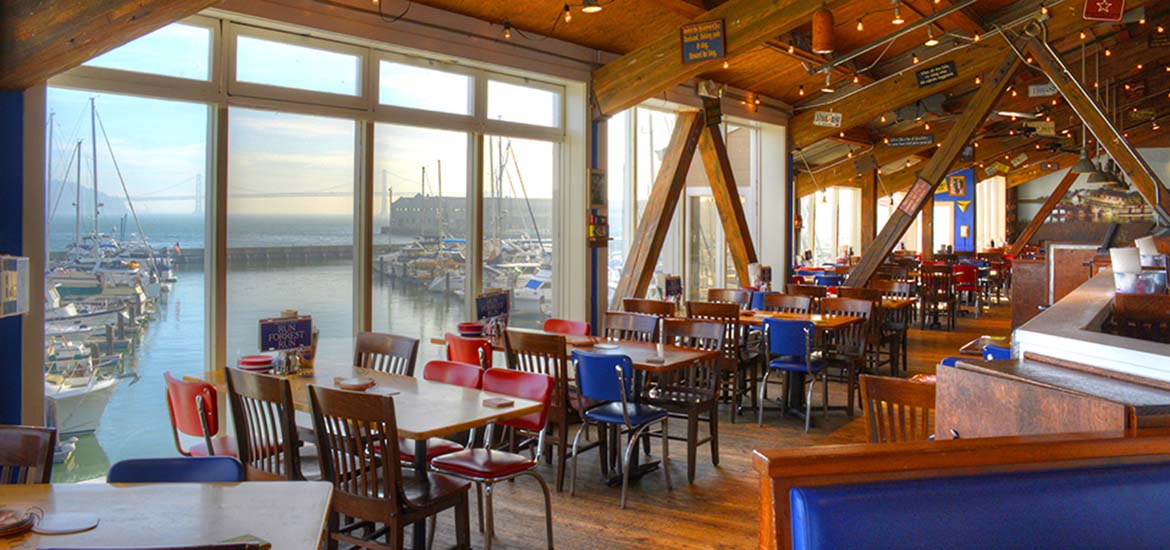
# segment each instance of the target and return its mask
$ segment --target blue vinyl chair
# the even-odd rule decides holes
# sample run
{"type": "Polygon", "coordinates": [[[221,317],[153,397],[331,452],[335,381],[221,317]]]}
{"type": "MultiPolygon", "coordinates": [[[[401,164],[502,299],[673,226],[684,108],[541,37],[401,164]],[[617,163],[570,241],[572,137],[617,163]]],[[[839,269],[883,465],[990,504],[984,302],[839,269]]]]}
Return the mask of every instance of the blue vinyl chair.
{"type": "Polygon", "coordinates": [[[107,475],[107,483],[165,483],[184,482],[199,483],[222,482],[241,482],[245,480],[245,471],[243,466],[235,457],[221,456],[187,457],[165,458],[131,459],[119,461],[110,468],[107,475]]]}
{"type": "Polygon", "coordinates": [[[778,292],[770,291],[755,291],[752,295],[752,301],[751,299],[750,309],[758,311],[764,309],[765,305],[765,297],[770,294],[779,294],[778,292]]]}
{"type": "Polygon", "coordinates": [[[631,453],[636,451],[638,440],[645,435],[646,428],[661,421],[662,429],[662,465],[668,489],[672,488],[669,468],[668,445],[669,439],[667,410],[656,406],[630,402],[633,385],[633,370],[631,358],[624,355],[611,355],[573,350],[572,360],[576,368],[579,410],[583,411],[583,421],[574,438],[572,446],[573,465],[570,484],[571,495],[575,494],[575,483],[577,471],[577,448],[581,435],[587,424],[604,425],[623,427],[632,434],[622,456],[621,468],[624,474],[619,506],[624,509],[630,470],[631,453]],[[583,400],[595,403],[587,408],[583,400]]]}
{"type": "MultiPolygon", "coordinates": [[[[811,416],[811,397],[818,373],[824,386],[823,406],[826,416],[828,411],[828,385],[826,363],[813,357],[813,343],[815,331],[813,323],[806,321],[795,321],[769,318],[764,320],[765,339],[768,367],[761,381],[760,398],[761,406],[758,410],[758,425],[762,426],[764,392],[768,377],[773,370],[788,372],[797,372],[807,374],[809,382],[806,398],[805,431],[809,431],[811,416]]],[[[788,389],[785,382],[782,396],[787,397],[788,389]]]]}
{"type": "Polygon", "coordinates": [[[940,366],[953,367],[957,367],[957,362],[961,360],[968,359],[967,357],[955,356],[950,356],[942,359],[939,363],[940,366]]]}
{"type": "Polygon", "coordinates": [[[1006,360],[1011,359],[1011,350],[1010,348],[989,344],[984,346],[983,351],[983,358],[988,361],[997,360],[1006,360]]]}

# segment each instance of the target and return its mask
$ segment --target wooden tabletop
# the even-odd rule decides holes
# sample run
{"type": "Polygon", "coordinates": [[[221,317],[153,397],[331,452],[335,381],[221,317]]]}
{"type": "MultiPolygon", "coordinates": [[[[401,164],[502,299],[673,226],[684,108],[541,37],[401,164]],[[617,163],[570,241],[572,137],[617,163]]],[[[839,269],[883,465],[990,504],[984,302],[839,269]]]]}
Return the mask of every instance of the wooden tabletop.
{"type": "Polygon", "coordinates": [[[848,316],[832,315],[758,311],[749,311],[742,313],[739,322],[746,325],[761,326],[766,318],[812,322],[816,329],[828,331],[835,330],[855,324],[863,322],[861,318],[848,316]]]}
{"type": "Polygon", "coordinates": [[[24,550],[43,546],[86,547],[166,546],[211,544],[246,535],[265,540],[275,549],[312,549],[318,547],[329,507],[332,484],[325,482],[266,482],[235,483],[115,484],[0,485],[0,505],[19,510],[37,507],[47,513],[91,513],[100,518],[97,528],[77,534],[44,536],[29,533],[20,538],[0,539],[0,547],[24,550]]]}
{"type": "Polygon", "coordinates": [[[912,306],[917,302],[917,298],[911,297],[905,298],[883,298],[880,303],[880,307],[884,309],[897,310],[901,310],[912,306]]]}
{"type": "Polygon", "coordinates": [[[682,368],[697,361],[708,360],[719,356],[722,352],[718,351],[702,350],[671,345],[663,345],[663,360],[658,361],[657,347],[655,343],[624,340],[609,340],[598,343],[616,345],[617,349],[602,349],[595,346],[586,346],[580,345],[575,348],[585,351],[609,355],[626,355],[630,357],[633,365],[636,369],[653,372],[664,372],[682,368]]]}
{"type": "MultiPolygon", "coordinates": [[[[366,392],[394,391],[395,412],[399,436],[408,439],[422,440],[432,437],[443,437],[486,425],[493,421],[510,419],[539,411],[542,406],[539,402],[405,376],[384,373],[358,367],[317,365],[311,376],[293,375],[288,377],[292,387],[294,405],[298,411],[311,412],[307,387],[312,384],[334,388],[334,378],[364,377],[373,379],[378,385],[366,392]],[[502,397],[514,401],[513,406],[498,408],[486,407],[481,402],[488,397],[502,397]]],[[[222,373],[217,370],[215,378],[222,378],[222,373]]]]}

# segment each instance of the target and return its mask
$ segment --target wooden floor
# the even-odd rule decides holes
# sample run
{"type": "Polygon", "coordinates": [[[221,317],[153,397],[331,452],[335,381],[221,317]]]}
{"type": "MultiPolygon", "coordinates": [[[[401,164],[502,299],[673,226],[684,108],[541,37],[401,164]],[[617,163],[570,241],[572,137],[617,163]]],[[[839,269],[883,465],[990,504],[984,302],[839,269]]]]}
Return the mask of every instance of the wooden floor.
{"type": "MultiPolygon", "coordinates": [[[[809,433],[803,433],[803,421],[766,412],[764,426],[757,427],[753,413],[747,413],[731,425],[725,408],[720,419],[720,466],[711,466],[708,448],[702,446],[694,485],[686,483],[685,446],[680,442],[671,443],[671,471],[675,487],[668,493],[660,470],[631,485],[626,510],[618,509],[619,488],[608,488],[601,480],[596,451],[582,455],[576,497],[569,497],[567,485],[564,493],[553,493],[554,545],[564,549],[609,548],[752,548],[757,542],[757,477],[751,467],[752,449],[865,442],[865,420],[859,414],[852,422],[841,412],[831,413],[827,419],[814,412],[814,425],[809,433]]],[[[541,492],[531,479],[499,485],[495,497],[496,537],[494,549],[542,548],[545,544],[541,492]]],[[[959,346],[980,335],[1007,335],[1010,328],[1010,304],[992,305],[980,319],[960,317],[955,332],[911,330],[909,346],[909,373],[933,373],[939,358],[957,354],[959,346]]],[[[440,516],[435,548],[445,548],[454,545],[452,514],[440,516]]],[[[476,512],[472,510],[472,547],[483,548],[485,539],[476,529],[476,512]]],[[[834,404],[843,403],[844,389],[835,383],[829,400],[834,404]]],[[[554,480],[554,470],[546,465],[542,471],[546,480],[554,480]]],[[[655,458],[660,448],[656,441],[652,447],[655,458]]]]}

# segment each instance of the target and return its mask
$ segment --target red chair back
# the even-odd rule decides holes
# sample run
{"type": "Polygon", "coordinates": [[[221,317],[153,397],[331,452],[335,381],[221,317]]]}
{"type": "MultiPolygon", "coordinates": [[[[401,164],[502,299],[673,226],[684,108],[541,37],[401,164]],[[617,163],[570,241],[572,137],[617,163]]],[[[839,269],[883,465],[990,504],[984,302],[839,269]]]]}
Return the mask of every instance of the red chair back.
{"type": "Polygon", "coordinates": [[[424,379],[429,381],[456,385],[469,388],[480,389],[484,370],[475,364],[451,361],[434,360],[427,363],[424,367],[423,375],[424,379]]]}
{"type": "Polygon", "coordinates": [[[550,399],[555,383],[553,378],[546,375],[501,368],[495,368],[484,371],[482,382],[482,390],[540,402],[544,405],[541,411],[517,418],[500,422],[499,425],[525,430],[536,431],[544,429],[549,411],[550,399]]]}
{"type": "Polygon", "coordinates": [[[960,264],[953,266],[954,278],[954,282],[956,286],[977,287],[978,277],[978,267],[973,265],[960,264]]]}
{"type": "Polygon", "coordinates": [[[591,325],[587,322],[574,321],[564,319],[550,318],[545,321],[543,325],[543,331],[553,333],[571,335],[580,335],[582,336],[589,335],[591,331],[591,325]]]}
{"type": "Polygon", "coordinates": [[[164,375],[166,383],[167,402],[172,424],[179,432],[189,436],[206,437],[215,436],[218,432],[217,391],[212,384],[205,382],[191,382],[175,378],[167,371],[164,375]],[[202,407],[200,407],[197,398],[202,398],[202,407]],[[204,422],[209,433],[204,433],[204,422]]]}
{"type": "Polygon", "coordinates": [[[489,369],[492,365],[492,346],[489,339],[481,337],[466,337],[448,332],[445,336],[447,351],[447,360],[479,365],[484,369],[489,369]]]}

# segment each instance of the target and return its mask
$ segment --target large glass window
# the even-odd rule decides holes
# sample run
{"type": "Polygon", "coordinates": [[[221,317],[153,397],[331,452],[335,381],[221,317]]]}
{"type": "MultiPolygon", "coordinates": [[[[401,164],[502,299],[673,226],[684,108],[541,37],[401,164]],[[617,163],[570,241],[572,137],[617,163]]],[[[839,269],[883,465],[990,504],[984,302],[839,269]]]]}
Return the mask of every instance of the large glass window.
{"type": "Polygon", "coordinates": [[[51,87],[47,98],[49,115],[46,223],[48,258],[46,278],[45,405],[48,423],[58,428],[60,442],[75,441],[75,451],[53,469],[54,482],[87,480],[104,476],[111,462],[134,457],[174,454],[163,391],[163,372],[180,377],[204,372],[204,187],[206,179],[209,110],[207,105],[51,87]]]}
{"type": "Polygon", "coordinates": [[[211,44],[211,28],[202,26],[176,23],[162,28],[88,61],[83,65],[197,80],[208,80],[210,76],[211,44]]]}
{"type": "Polygon", "coordinates": [[[552,258],[554,253],[553,245],[552,201],[556,170],[555,144],[545,141],[527,140],[498,136],[486,136],[484,142],[483,256],[482,283],[484,289],[511,289],[513,299],[513,312],[509,320],[510,327],[539,328],[554,312],[552,258]]]}
{"type": "Polygon", "coordinates": [[[466,75],[382,60],[379,65],[379,103],[389,105],[464,115],[471,115],[472,78],[466,75]]]}
{"type": "Polygon", "coordinates": [[[632,111],[628,110],[611,117],[607,126],[607,207],[610,239],[607,269],[609,286],[608,299],[612,302],[630,244],[626,234],[633,232],[633,221],[627,213],[629,191],[632,186],[632,169],[629,146],[629,138],[632,111]]]}
{"type": "Polygon", "coordinates": [[[998,176],[981,181],[977,184],[975,205],[976,211],[976,250],[1003,246],[1006,238],[1006,219],[1005,215],[1006,207],[1000,207],[1006,204],[1006,181],[1004,177],[998,176]]]}
{"type": "Polygon", "coordinates": [[[802,249],[811,251],[811,265],[847,262],[850,254],[857,254],[860,249],[860,189],[845,187],[831,187],[801,198],[800,203],[805,230],[801,236],[802,249]],[[811,213],[811,220],[806,213],[811,213]],[[809,233],[806,239],[804,232],[809,233]]]}
{"type": "Polygon", "coordinates": [[[546,89],[519,85],[495,80],[488,80],[488,94],[487,115],[489,119],[543,126],[554,127],[559,125],[560,94],[546,89]]]}
{"type": "Polygon", "coordinates": [[[353,263],[355,121],[272,111],[232,108],[229,114],[228,216],[227,345],[228,361],[258,351],[257,320],[277,316],[290,309],[313,316],[315,328],[320,331],[319,360],[343,364],[351,361],[353,341],[353,263]]]}
{"type": "Polygon", "coordinates": [[[359,95],[361,59],[356,55],[314,48],[242,35],[237,38],[236,77],[238,81],[352,96],[359,95]]]}
{"type": "Polygon", "coordinates": [[[376,331],[416,336],[421,339],[420,360],[438,359],[443,349],[428,343],[431,338],[440,338],[465,319],[463,308],[466,285],[467,215],[466,208],[468,137],[466,133],[378,123],[375,127],[375,238],[373,309],[372,327],[376,331]]]}

